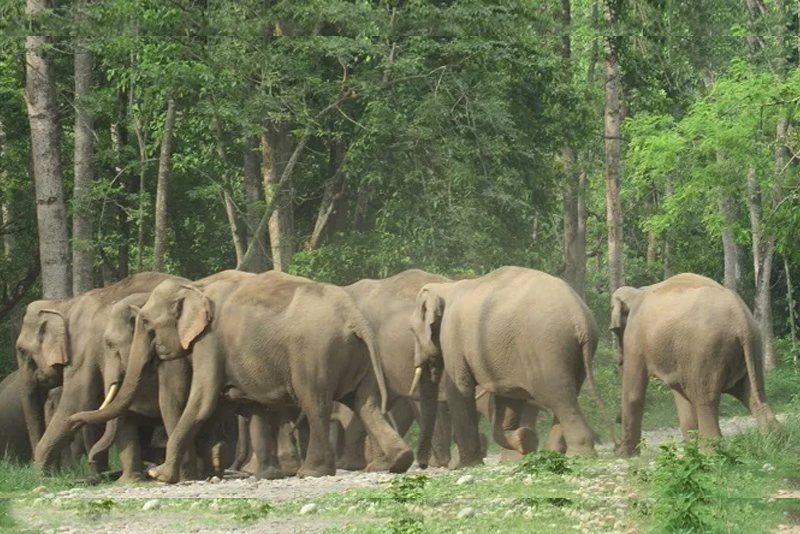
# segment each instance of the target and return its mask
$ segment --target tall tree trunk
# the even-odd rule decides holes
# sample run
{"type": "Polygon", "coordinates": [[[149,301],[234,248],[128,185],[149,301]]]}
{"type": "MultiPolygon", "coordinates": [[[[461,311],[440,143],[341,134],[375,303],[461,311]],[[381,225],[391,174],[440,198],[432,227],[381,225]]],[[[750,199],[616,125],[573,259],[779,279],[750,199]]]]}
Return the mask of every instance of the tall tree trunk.
{"type": "Polygon", "coordinates": [[[369,219],[369,203],[372,190],[372,186],[363,184],[358,190],[353,217],[353,227],[356,232],[364,232],[366,231],[369,219]]]}
{"type": "MultiPolygon", "coordinates": [[[[43,295],[44,299],[61,299],[71,297],[71,287],[67,222],[60,153],[59,120],[55,84],[55,74],[51,59],[43,54],[43,49],[50,45],[50,38],[43,36],[27,36],[26,41],[26,97],[31,133],[31,147],[33,163],[43,295]]],[[[33,19],[51,7],[48,0],[26,0],[26,14],[33,19]]]]}
{"type": "Polygon", "coordinates": [[[262,139],[264,178],[264,187],[267,204],[273,206],[268,225],[271,248],[273,268],[279,271],[284,271],[288,268],[293,250],[292,235],[292,210],[291,187],[290,182],[281,180],[292,152],[290,132],[288,127],[284,125],[276,125],[271,123],[266,126],[262,139]]]}
{"type": "MultiPolygon", "coordinates": [[[[3,242],[3,254],[6,259],[12,259],[15,247],[15,242],[13,230],[14,217],[13,212],[13,202],[11,196],[11,190],[0,192],[0,227],[4,229],[2,230],[3,242]]],[[[0,161],[5,161],[6,155],[6,141],[7,139],[3,123],[0,121],[0,161]]],[[[4,166],[0,168],[0,183],[8,183],[7,170],[4,166]]]]}
{"type": "Polygon", "coordinates": [[[262,210],[258,207],[258,203],[264,201],[264,193],[261,172],[261,163],[258,150],[259,148],[259,141],[257,137],[247,135],[242,140],[243,160],[245,195],[247,205],[246,216],[247,244],[249,245],[253,238],[260,219],[262,210]]]}
{"type": "Polygon", "coordinates": [[[734,236],[734,229],[737,219],[736,207],[729,193],[722,191],[719,201],[719,207],[722,218],[722,233],[724,260],[724,286],[733,291],[738,292],[740,273],[741,272],[739,251],[734,236]]]}
{"type": "Polygon", "coordinates": [[[647,234],[648,243],[647,245],[646,260],[646,264],[649,269],[652,269],[655,265],[657,260],[658,242],[658,236],[654,231],[650,230],[647,234]]]}
{"type": "Polygon", "coordinates": [[[136,269],[138,273],[143,271],[144,231],[146,188],[147,147],[144,130],[141,117],[137,116],[134,119],[134,126],[137,139],[139,160],[138,199],[138,213],[137,246],[136,269]]]}
{"type": "Polygon", "coordinates": [[[787,289],[786,299],[789,316],[790,332],[791,340],[795,363],[797,362],[797,328],[795,308],[794,291],[789,260],[787,256],[783,254],[784,269],[786,281],[787,289]]]}
{"type": "Polygon", "coordinates": [[[305,250],[316,250],[320,245],[327,230],[337,202],[343,194],[346,186],[346,177],[343,171],[346,151],[342,143],[331,139],[329,146],[328,178],[325,180],[323,194],[314,228],[310,237],[305,246],[305,250]]]}
{"type": "Polygon", "coordinates": [[[577,204],[577,212],[578,216],[575,251],[576,251],[575,262],[576,267],[575,274],[576,286],[580,288],[580,295],[585,297],[586,260],[587,262],[587,234],[588,208],[586,202],[586,197],[588,185],[588,173],[583,169],[579,174],[577,204]]]}
{"type": "MultiPolygon", "coordinates": [[[[623,227],[620,194],[620,124],[619,77],[616,52],[612,41],[613,37],[606,37],[605,121],[606,184],[609,262],[608,266],[610,291],[613,292],[624,284],[624,262],[623,227]]],[[[609,3],[607,7],[606,18],[609,30],[615,26],[615,15],[609,3]]]]}
{"type": "Polygon", "coordinates": [[[222,183],[222,195],[236,257],[236,265],[240,264],[244,256],[246,249],[246,244],[243,239],[240,231],[236,208],[233,196],[233,190],[227,168],[227,157],[225,146],[224,134],[219,117],[215,116],[214,120],[216,139],[216,143],[217,155],[225,168],[221,177],[222,183]]]}
{"type": "Polygon", "coordinates": [[[138,191],[138,185],[132,174],[126,169],[128,162],[124,160],[129,142],[129,134],[127,122],[128,118],[128,105],[129,91],[119,90],[117,96],[117,122],[111,124],[111,137],[117,163],[115,169],[125,187],[125,193],[118,196],[119,205],[117,214],[120,236],[120,241],[118,245],[118,257],[117,280],[125,279],[130,273],[130,243],[131,223],[129,215],[129,210],[131,206],[131,200],[138,191]]]}
{"type": "MultiPolygon", "coordinates": [[[[73,258],[73,295],[77,296],[94,288],[94,261],[92,248],[93,232],[93,208],[92,195],[94,142],[93,141],[93,120],[86,101],[91,92],[92,53],[86,48],[86,37],[76,37],[74,65],[74,85],[76,109],[74,131],[74,179],[73,202],[73,232],[72,236],[73,258]]],[[[85,7],[87,0],[78,0],[77,7],[79,11],[85,7]]]]}
{"type": "Polygon", "coordinates": [[[756,170],[754,166],[750,165],[747,171],[748,203],[751,227],[751,232],[754,272],[754,279],[757,281],[759,277],[759,271],[762,261],[762,242],[761,238],[762,230],[761,226],[762,216],[762,199],[760,185],[757,179],[756,170]]]}
{"type": "Polygon", "coordinates": [[[173,145],[174,128],[176,117],[176,103],[174,99],[169,98],[160,152],[155,213],[155,219],[154,268],[156,272],[164,272],[164,260],[167,232],[167,201],[169,168],[173,145]]]}

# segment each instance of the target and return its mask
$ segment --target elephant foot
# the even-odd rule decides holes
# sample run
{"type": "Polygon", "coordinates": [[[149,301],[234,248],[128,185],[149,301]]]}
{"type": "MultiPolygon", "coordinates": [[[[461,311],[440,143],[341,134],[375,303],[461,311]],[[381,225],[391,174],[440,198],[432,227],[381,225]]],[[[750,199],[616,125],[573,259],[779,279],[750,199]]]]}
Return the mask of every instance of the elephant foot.
{"type": "Polygon", "coordinates": [[[335,475],[336,471],[335,466],[311,466],[304,462],[304,465],[299,469],[297,473],[297,477],[302,478],[312,477],[331,476],[335,475]]]}
{"type": "Polygon", "coordinates": [[[636,457],[640,455],[640,449],[633,447],[619,446],[615,448],[615,453],[617,457],[622,458],[627,458],[636,457]]]}
{"type": "Polygon", "coordinates": [[[280,465],[280,469],[284,477],[292,477],[296,475],[300,469],[300,465],[296,462],[292,462],[287,464],[281,463],[280,465]]]}
{"type": "Polygon", "coordinates": [[[428,463],[429,466],[435,468],[446,468],[450,465],[451,457],[441,457],[434,455],[432,459],[428,463]]]}
{"type": "Polygon", "coordinates": [[[389,465],[388,470],[392,473],[404,473],[412,466],[414,459],[414,454],[410,449],[406,448],[396,455],[393,460],[389,461],[389,465]]]}
{"type": "Polygon", "coordinates": [[[522,455],[525,455],[538,450],[538,437],[536,431],[527,427],[520,427],[515,432],[516,436],[515,440],[517,444],[516,450],[522,455]]]}
{"type": "Polygon", "coordinates": [[[259,479],[266,480],[275,480],[284,478],[286,476],[282,470],[273,466],[269,466],[258,471],[255,476],[259,479]]]}
{"type": "Polygon", "coordinates": [[[453,469],[462,469],[471,467],[480,466],[484,465],[483,459],[479,458],[471,460],[470,459],[464,460],[459,459],[459,460],[453,469]]]}
{"type": "Polygon", "coordinates": [[[521,460],[523,456],[522,454],[515,450],[501,449],[500,454],[500,462],[502,463],[515,462],[521,460]]]}
{"type": "Polygon", "coordinates": [[[121,476],[117,480],[118,483],[125,484],[131,484],[141,482],[147,479],[143,473],[136,471],[130,472],[123,472],[121,476]]]}
{"type": "Polygon", "coordinates": [[[364,457],[344,456],[337,460],[337,468],[350,471],[358,471],[366,469],[367,463],[364,457]]]}
{"type": "Polygon", "coordinates": [[[166,463],[148,470],[148,476],[157,481],[173,484],[178,482],[180,478],[177,471],[166,466],[166,463]]]}

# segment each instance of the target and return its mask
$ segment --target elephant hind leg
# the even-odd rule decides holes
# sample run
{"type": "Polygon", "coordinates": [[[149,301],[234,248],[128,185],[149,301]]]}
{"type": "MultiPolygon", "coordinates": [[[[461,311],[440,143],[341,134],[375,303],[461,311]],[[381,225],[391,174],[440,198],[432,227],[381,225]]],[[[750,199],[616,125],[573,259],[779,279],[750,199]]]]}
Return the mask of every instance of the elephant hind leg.
{"type": "Polygon", "coordinates": [[[557,416],[553,415],[553,419],[551,427],[548,434],[547,440],[545,444],[544,449],[553,451],[565,454],[567,450],[567,446],[562,426],[557,416]]]}
{"type": "Polygon", "coordinates": [[[255,476],[261,479],[279,479],[284,477],[278,461],[277,452],[277,446],[279,426],[279,417],[275,414],[271,413],[265,408],[261,408],[253,413],[250,419],[250,430],[251,444],[256,461],[255,476]]]}
{"type": "Polygon", "coordinates": [[[483,458],[478,428],[478,413],[475,398],[475,385],[474,380],[467,381],[463,386],[463,390],[459,389],[452,379],[448,377],[445,381],[445,389],[454,427],[454,432],[459,454],[459,459],[456,469],[476,465],[483,465],[483,458]]]}
{"type": "Polygon", "coordinates": [[[695,432],[699,429],[697,414],[693,405],[680,391],[674,389],[672,390],[676,405],[683,439],[686,440],[690,437],[690,432],[695,432]]]}
{"type": "Polygon", "coordinates": [[[720,396],[716,395],[715,397],[703,399],[693,403],[696,410],[698,422],[699,433],[702,438],[717,438],[721,437],[721,431],[719,425],[719,410],[720,396]]]}
{"type": "Polygon", "coordinates": [[[493,435],[496,442],[503,448],[513,450],[523,455],[536,451],[538,447],[538,438],[535,429],[520,426],[520,417],[525,401],[520,399],[512,399],[498,395],[494,396],[493,435]]]}
{"type": "Polygon", "coordinates": [[[335,454],[329,439],[332,408],[332,401],[325,393],[324,388],[317,388],[318,384],[295,384],[295,390],[300,400],[301,408],[306,414],[306,419],[309,426],[309,440],[305,460],[296,475],[301,478],[334,475],[336,471],[335,454]]]}
{"type": "Polygon", "coordinates": [[[362,421],[367,431],[370,442],[383,454],[377,454],[367,466],[367,470],[382,470],[386,467],[390,472],[401,473],[407,471],[412,465],[414,458],[413,453],[397,432],[382,414],[374,377],[365,379],[359,386],[356,392],[354,404],[355,411],[362,421]]]}

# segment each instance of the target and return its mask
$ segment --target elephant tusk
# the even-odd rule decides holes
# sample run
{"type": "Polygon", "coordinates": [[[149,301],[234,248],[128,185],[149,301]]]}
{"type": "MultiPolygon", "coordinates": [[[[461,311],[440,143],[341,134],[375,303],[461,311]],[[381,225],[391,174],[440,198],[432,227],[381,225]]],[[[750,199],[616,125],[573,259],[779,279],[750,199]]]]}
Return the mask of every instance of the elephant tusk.
{"type": "Polygon", "coordinates": [[[414,376],[411,387],[409,392],[409,396],[413,396],[418,388],[422,374],[422,366],[416,367],[414,376]]]}
{"type": "Polygon", "coordinates": [[[486,389],[482,389],[476,394],[475,399],[476,401],[480,399],[482,397],[488,392],[486,389]]]}
{"type": "Polygon", "coordinates": [[[109,389],[106,397],[98,410],[102,410],[106,408],[114,399],[119,389],[119,384],[120,383],[116,382],[111,385],[109,389]]]}

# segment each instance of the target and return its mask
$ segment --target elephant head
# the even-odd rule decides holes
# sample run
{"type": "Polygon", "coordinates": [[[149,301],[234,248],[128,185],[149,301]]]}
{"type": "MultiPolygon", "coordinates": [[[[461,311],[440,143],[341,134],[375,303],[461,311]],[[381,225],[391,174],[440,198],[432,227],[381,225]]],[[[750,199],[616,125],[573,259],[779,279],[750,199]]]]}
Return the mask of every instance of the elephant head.
{"type": "Polygon", "coordinates": [[[21,377],[22,403],[32,448],[35,448],[42,436],[45,428],[44,405],[48,391],[62,385],[64,368],[70,361],[70,348],[68,322],[65,316],[68,306],[67,301],[35,301],[27,307],[21,330],[16,342],[15,352],[21,377]]]}
{"type": "MultiPolygon", "coordinates": [[[[167,361],[187,357],[195,340],[203,334],[212,319],[211,303],[191,281],[178,278],[173,278],[164,281],[155,288],[140,311],[129,305],[129,317],[135,317],[127,367],[123,380],[116,397],[100,410],[76,414],[70,418],[70,425],[74,428],[83,424],[101,423],[117,417],[130,408],[139,389],[144,371],[156,358],[167,361]]],[[[125,310],[118,310],[124,317],[125,310]]]]}
{"type": "Polygon", "coordinates": [[[631,311],[638,302],[643,293],[643,290],[629,286],[623,286],[616,290],[612,296],[612,309],[610,329],[615,335],[617,340],[620,353],[620,365],[622,362],[622,356],[624,353],[623,339],[625,330],[631,311]]]}
{"type": "Polygon", "coordinates": [[[444,284],[426,284],[417,295],[415,308],[411,316],[411,329],[414,335],[414,358],[415,374],[409,395],[414,396],[418,388],[421,403],[420,420],[420,432],[418,444],[417,459],[421,468],[427,467],[430,456],[438,403],[438,388],[444,366],[439,335],[445,308],[445,299],[439,292],[444,284]]]}

